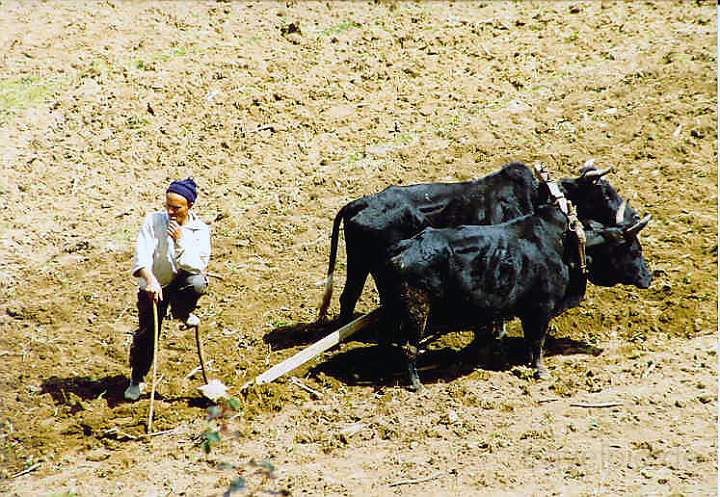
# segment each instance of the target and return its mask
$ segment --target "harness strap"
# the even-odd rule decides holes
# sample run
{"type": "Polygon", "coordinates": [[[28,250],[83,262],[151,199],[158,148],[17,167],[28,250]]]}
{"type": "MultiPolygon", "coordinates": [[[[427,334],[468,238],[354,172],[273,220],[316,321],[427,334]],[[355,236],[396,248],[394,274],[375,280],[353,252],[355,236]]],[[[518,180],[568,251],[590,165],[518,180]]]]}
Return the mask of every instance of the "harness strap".
{"type": "Polygon", "coordinates": [[[583,274],[587,274],[586,259],[586,240],[587,242],[585,231],[582,224],[577,216],[575,207],[568,200],[569,208],[569,229],[574,232],[578,241],[578,247],[577,245],[580,268],[583,274]]]}
{"type": "Polygon", "coordinates": [[[563,194],[557,182],[553,181],[546,169],[542,164],[536,164],[534,169],[535,173],[539,180],[547,186],[551,197],[553,201],[566,216],[568,220],[568,229],[574,233],[577,239],[577,251],[579,259],[579,263],[582,274],[586,274],[587,270],[586,263],[586,235],[582,224],[578,218],[575,206],[563,194]]]}

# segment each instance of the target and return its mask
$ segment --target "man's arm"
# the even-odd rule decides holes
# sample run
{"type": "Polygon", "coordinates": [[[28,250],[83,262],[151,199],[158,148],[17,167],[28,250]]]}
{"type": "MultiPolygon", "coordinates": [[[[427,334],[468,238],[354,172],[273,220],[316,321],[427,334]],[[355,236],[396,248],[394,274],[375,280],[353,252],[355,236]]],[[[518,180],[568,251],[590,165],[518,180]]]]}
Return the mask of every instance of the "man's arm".
{"type": "Polygon", "coordinates": [[[162,300],[162,288],[151,269],[153,264],[153,252],[155,247],[155,243],[153,235],[152,215],[148,215],[137,237],[135,255],[132,274],[137,277],[142,277],[145,281],[147,285],[145,289],[152,297],[156,302],[162,300]]]}

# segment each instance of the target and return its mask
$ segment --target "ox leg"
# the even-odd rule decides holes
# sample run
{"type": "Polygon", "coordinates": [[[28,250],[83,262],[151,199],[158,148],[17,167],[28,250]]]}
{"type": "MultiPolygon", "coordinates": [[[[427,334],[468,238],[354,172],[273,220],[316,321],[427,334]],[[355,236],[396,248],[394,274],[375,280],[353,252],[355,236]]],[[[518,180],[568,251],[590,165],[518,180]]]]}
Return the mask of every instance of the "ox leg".
{"type": "Polygon", "coordinates": [[[416,361],[418,353],[418,348],[408,343],[403,346],[403,351],[405,354],[407,362],[407,367],[410,383],[409,389],[416,392],[422,390],[422,384],[419,378],[419,375],[417,370],[416,361]]]}
{"type": "Polygon", "coordinates": [[[429,302],[423,293],[406,287],[402,293],[406,306],[403,318],[401,320],[401,330],[402,335],[405,339],[405,343],[402,347],[406,357],[411,391],[418,391],[422,389],[422,384],[419,377],[416,364],[419,351],[419,344],[425,332],[430,309],[429,302]]]}
{"type": "Polygon", "coordinates": [[[366,271],[359,271],[351,273],[348,269],[348,272],[346,284],[340,298],[341,307],[340,318],[339,317],[341,323],[345,323],[351,321],[353,316],[354,311],[363,289],[366,280],[369,273],[366,271]]]}
{"type": "Polygon", "coordinates": [[[340,323],[348,322],[352,319],[355,307],[360,297],[369,273],[369,266],[363,257],[359,256],[353,251],[347,250],[347,259],[346,282],[340,298],[341,309],[340,314],[340,323]]]}
{"type": "Polygon", "coordinates": [[[503,320],[499,320],[493,323],[494,330],[498,339],[502,342],[503,340],[507,335],[506,322],[503,320]]]}
{"type": "Polygon", "coordinates": [[[508,358],[504,339],[507,334],[505,327],[505,321],[499,320],[493,322],[489,325],[474,330],[474,339],[471,345],[479,349],[489,348],[491,352],[491,356],[494,363],[504,366],[508,363],[508,358]]]}
{"type": "Polygon", "coordinates": [[[522,320],[524,334],[529,347],[530,363],[531,367],[535,369],[535,375],[540,379],[548,380],[552,378],[549,372],[543,362],[543,348],[549,320],[544,318],[529,318],[522,320]]]}
{"type": "Polygon", "coordinates": [[[493,322],[487,326],[474,329],[474,341],[477,343],[483,343],[489,338],[489,335],[501,341],[507,336],[506,323],[502,320],[498,320],[493,322]]]}
{"type": "Polygon", "coordinates": [[[508,364],[508,357],[506,347],[506,341],[505,339],[507,335],[506,323],[504,320],[500,320],[493,323],[494,330],[496,334],[498,347],[498,353],[499,357],[503,364],[508,364]]]}
{"type": "Polygon", "coordinates": [[[473,330],[473,339],[472,346],[484,346],[488,344],[492,340],[493,336],[493,331],[492,326],[482,327],[478,327],[473,330]]]}

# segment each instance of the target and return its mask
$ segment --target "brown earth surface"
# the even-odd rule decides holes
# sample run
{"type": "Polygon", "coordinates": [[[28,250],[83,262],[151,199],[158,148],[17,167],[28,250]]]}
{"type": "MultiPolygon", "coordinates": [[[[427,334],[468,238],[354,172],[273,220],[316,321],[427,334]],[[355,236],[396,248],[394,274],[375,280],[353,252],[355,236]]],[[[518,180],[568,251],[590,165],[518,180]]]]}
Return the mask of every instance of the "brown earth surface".
{"type": "MultiPolygon", "coordinates": [[[[717,309],[716,8],[711,2],[462,2],[368,3],[34,2],[0,2],[0,209],[0,494],[16,496],[218,496],[236,476],[245,476],[251,492],[286,490],[293,495],[716,495],[717,481],[717,309]],[[393,184],[464,180],[490,173],[511,160],[545,164],[556,177],[574,175],[588,159],[616,168],[610,182],[641,212],[654,215],[641,240],[655,279],[650,289],[590,287],[584,303],[556,320],[546,362],[555,380],[536,382],[522,364],[520,330],[511,325],[509,362],[498,363],[496,346],[469,348],[470,334],[457,332],[434,343],[421,362],[424,390],[417,395],[406,390],[403,363],[360,336],[293,373],[318,396],[285,379],[240,395],[242,384],[333,328],[312,327],[327,262],[332,217],[345,202],[393,184]],[[213,226],[212,288],[199,309],[210,376],[226,383],[241,400],[242,412],[228,424],[237,436],[227,436],[206,456],[200,445],[207,407],[196,388],[202,380],[185,376],[197,365],[193,335],[171,322],[161,348],[155,429],[176,431],[142,439],[150,401],[123,402],[129,344],[135,325],[134,282],[129,273],[135,235],[146,212],[159,209],[167,182],[193,174],[201,189],[196,211],[213,226]],[[268,481],[251,461],[271,461],[277,478],[268,481]]],[[[364,313],[376,307],[377,296],[369,287],[358,308],[364,313]]],[[[341,253],[336,293],[341,289],[345,255],[341,253]]]]}

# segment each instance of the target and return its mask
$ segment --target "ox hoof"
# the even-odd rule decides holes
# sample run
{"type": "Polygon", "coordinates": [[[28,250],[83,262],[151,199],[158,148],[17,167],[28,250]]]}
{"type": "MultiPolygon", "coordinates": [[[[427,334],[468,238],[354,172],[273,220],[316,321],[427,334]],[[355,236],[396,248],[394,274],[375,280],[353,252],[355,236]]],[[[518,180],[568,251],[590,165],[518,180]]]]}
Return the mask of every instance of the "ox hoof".
{"type": "Polygon", "coordinates": [[[540,368],[536,368],[535,375],[536,378],[540,380],[552,380],[553,378],[552,376],[549,372],[545,367],[538,367],[540,368]]]}
{"type": "Polygon", "coordinates": [[[409,375],[410,384],[408,388],[414,392],[419,392],[423,387],[416,370],[412,368],[409,375]]]}
{"type": "Polygon", "coordinates": [[[409,390],[413,392],[419,392],[423,389],[423,385],[419,382],[415,383],[414,382],[409,385],[409,390]]]}

